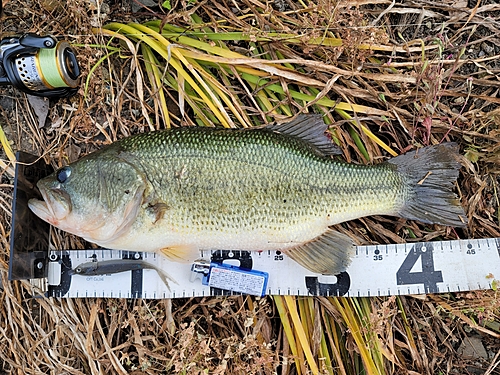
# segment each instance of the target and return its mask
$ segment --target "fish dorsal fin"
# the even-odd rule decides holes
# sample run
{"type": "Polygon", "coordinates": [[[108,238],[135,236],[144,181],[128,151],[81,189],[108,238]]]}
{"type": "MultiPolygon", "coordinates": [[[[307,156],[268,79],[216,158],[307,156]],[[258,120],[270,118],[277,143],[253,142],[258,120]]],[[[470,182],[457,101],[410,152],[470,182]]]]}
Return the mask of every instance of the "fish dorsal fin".
{"type": "Polygon", "coordinates": [[[350,263],[351,259],[355,252],[356,247],[352,239],[346,235],[328,228],[326,232],[310,241],[283,251],[291,258],[302,266],[311,271],[316,273],[328,275],[336,275],[346,270],[350,263]]]}
{"type": "Polygon", "coordinates": [[[314,114],[299,114],[296,118],[289,122],[277,124],[275,123],[268,125],[264,128],[278,133],[296,137],[312,145],[324,155],[338,155],[343,153],[333,142],[326,132],[328,125],[324,123],[322,115],[314,114]]]}

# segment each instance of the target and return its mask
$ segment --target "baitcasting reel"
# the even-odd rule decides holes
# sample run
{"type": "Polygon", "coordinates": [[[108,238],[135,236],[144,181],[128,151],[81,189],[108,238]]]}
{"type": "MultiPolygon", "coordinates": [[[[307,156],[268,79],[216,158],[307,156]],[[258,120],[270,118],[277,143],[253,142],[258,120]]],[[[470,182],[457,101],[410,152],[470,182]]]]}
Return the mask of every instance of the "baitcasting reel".
{"type": "Polygon", "coordinates": [[[80,74],[79,66],[74,52],[67,41],[58,41],[50,36],[39,36],[32,34],[26,34],[20,37],[6,38],[0,41],[0,86],[11,85],[24,92],[31,95],[46,97],[63,97],[70,96],[76,93],[80,74]]]}

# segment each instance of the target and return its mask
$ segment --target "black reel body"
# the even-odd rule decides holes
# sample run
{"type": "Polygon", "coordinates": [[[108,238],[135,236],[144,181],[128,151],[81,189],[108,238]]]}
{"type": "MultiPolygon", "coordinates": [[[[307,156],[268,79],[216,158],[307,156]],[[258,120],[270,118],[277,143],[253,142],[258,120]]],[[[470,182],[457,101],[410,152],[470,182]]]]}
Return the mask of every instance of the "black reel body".
{"type": "Polygon", "coordinates": [[[32,34],[26,34],[20,37],[6,38],[0,41],[0,85],[11,85],[28,94],[45,97],[66,97],[75,94],[79,83],[80,69],[74,52],[67,41],[58,41],[50,36],[39,36],[32,34]]]}

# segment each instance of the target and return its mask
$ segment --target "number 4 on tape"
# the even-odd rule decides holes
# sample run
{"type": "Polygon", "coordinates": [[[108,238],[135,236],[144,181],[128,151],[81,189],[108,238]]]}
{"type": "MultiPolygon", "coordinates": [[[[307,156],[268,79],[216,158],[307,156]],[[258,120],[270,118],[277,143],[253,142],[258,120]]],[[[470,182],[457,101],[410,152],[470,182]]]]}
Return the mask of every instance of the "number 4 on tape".
{"type": "Polygon", "coordinates": [[[432,243],[417,243],[410,252],[405,259],[397,272],[397,285],[423,284],[426,293],[437,293],[438,291],[437,283],[443,282],[442,272],[434,270],[433,249],[434,251],[432,243]],[[420,258],[422,271],[412,272],[411,271],[420,258]]]}

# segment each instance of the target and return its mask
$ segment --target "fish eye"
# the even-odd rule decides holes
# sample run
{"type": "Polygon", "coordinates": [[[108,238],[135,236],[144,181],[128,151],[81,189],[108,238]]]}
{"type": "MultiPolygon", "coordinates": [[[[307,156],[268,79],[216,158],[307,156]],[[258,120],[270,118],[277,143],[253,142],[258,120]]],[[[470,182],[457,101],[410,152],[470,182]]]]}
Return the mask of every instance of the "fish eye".
{"type": "Polygon", "coordinates": [[[82,268],[81,267],[77,267],[76,269],[75,267],[75,272],[78,274],[82,272],[82,268]]]}
{"type": "Polygon", "coordinates": [[[67,166],[62,168],[56,173],[56,178],[58,182],[63,183],[67,181],[71,174],[71,168],[67,166]]]}

